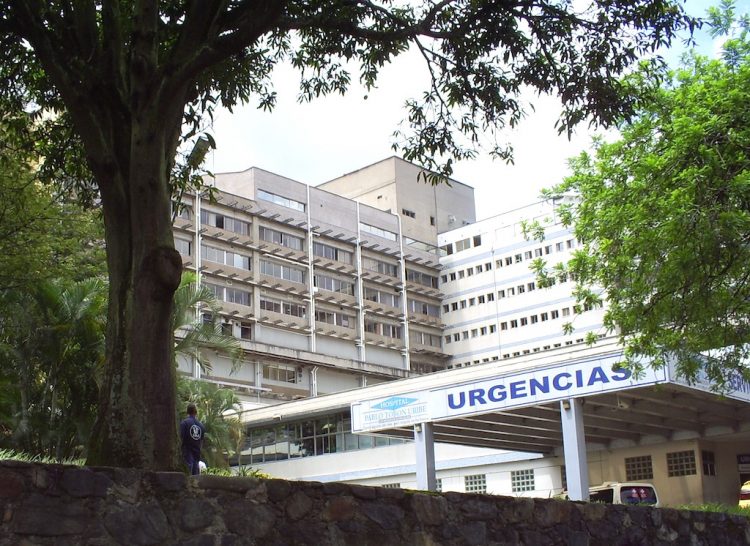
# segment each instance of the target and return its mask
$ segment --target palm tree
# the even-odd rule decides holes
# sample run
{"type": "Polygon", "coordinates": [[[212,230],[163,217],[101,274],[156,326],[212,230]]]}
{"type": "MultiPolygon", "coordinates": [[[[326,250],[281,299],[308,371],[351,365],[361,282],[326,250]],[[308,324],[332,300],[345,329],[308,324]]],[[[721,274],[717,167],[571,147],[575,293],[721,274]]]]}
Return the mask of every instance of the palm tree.
{"type": "Polygon", "coordinates": [[[71,283],[41,281],[30,294],[20,291],[4,293],[3,309],[14,310],[13,320],[2,320],[0,332],[0,360],[4,380],[14,380],[16,391],[14,399],[2,398],[10,412],[4,415],[4,425],[10,433],[5,439],[13,447],[59,459],[82,455],[96,412],[98,393],[97,379],[100,375],[104,356],[104,334],[106,318],[106,285],[98,278],[71,283]]]}
{"type": "Polygon", "coordinates": [[[231,359],[234,367],[239,364],[242,352],[239,340],[222,332],[218,325],[213,322],[204,322],[196,317],[196,309],[208,312],[215,316],[219,314],[219,305],[213,292],[208,288],[196,282],[195,274],[191,272],[184,272],[182,278],[181,283],[174,296],[174,311],[172,317],[172,330],[175,335],[175,355],[180,354],[190,357],[195,357],[202,370],[211,371],[211,364],[206,352],[201,348],[208,348],[227,354],[231,359]]]}

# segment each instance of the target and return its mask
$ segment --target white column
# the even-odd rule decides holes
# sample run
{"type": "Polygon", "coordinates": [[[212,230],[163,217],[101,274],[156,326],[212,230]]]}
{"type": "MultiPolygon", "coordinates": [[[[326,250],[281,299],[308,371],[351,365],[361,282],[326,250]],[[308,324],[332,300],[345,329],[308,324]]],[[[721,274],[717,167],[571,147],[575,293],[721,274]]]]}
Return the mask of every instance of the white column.
{"type": "Polygon", "coordinates": [[[565,462],[568,496],[570,500],[583,501],[589,501],[589,489],[587,456],[583,422],[583,399],[563,399],[560,404],[563,439],[564,458],[565,462]]]}
{"type": "Polygon", "coordinates": [[[431,422],[418,424],[414,426],[414,436],[416,455],[416,485],[418,490],[436,491],[436,479],[434,447],[433,425],[431,422]]]}
{"type": "Polygon", "coordinates": [[[309,369],[309,397],[317,397],[318,393],[317,373],[319,368],[318,366],[314,366],[309,369]]]}

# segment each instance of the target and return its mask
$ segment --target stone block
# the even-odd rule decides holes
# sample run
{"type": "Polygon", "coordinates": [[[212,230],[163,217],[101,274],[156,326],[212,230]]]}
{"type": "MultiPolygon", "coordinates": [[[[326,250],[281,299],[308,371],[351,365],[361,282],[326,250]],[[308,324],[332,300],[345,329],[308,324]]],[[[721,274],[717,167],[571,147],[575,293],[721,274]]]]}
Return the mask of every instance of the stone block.
{"type": "Polygon", "coordinates": [[[59,483],[60,487],[68,494],[74,497],[105,497],[108,489],[113,483],[111,479],[105,474],[101,473],[96,473],[87,468],[69,468],[64,471],[59,483]]]}
{"type": "Polygon", "coordinates": [[[172,535],[167,518],[159,504],[153,500],[134,505],[126,504],[121,502],[107,508],[104,515],[104,526],[112,538],[117,544],[131,546],[131,545],[146,546],[154,544],[159,544],[172,535]]]}
{"type": "Polygon", "coordinates": [[[339,497],[331,497],[325,504],[321,514],[323,521],[330,522],[341,522],[351,520],[356,514],[358,510],[358,503],[352,496],[343,496],[339,497]]]}
{"type": "Polygon", "coordinates": [[[448,509],[448,504],[445,498],[438,496],[422,494],[414,494],[411,500],[411,507],[417,520],[424,525],[440,525],[445,519],[448,509]]]}
{"type": "Polygon", "coordinates": [[[185,499],[179,504],[180,512],[180,526],[183,531],[192,532],[208,527],[212,522],[216,513],[216,509],[209,501],[202,499],[185,499]]]}
{"type": "Polygon", "coordinates": [[[0,499],[13,499],[21,496],[25,489],[25,482],[22,476],[12,470],[4,468],[0,468],[0,499]]]}
{"type": "Polygon", "coordinates": [[[302,491],[297,491],[290,496],[285,503],[285,510],[288,517],[294,521],[299,520],[309,513],[313,506],[313,503],[309,497],[302,491]]]}
{"type": "Polygon", "coordinates": [[[403,509],[396,505],[386,504],[382,502],[373,502],[362,505],[361,510],[364,515],[372,521],[376,523],[381,529],[387,530],[398,529],[404,519],[404,513],[403,509]]]}

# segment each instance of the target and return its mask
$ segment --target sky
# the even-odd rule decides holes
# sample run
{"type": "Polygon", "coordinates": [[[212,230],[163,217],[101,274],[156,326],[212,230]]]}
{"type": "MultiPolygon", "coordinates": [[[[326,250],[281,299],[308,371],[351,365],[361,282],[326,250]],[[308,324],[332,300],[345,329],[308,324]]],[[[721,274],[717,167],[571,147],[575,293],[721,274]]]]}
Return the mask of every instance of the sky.
{"type": "MultiPolygon", "coordinates": [[[[215,139],[218,147],[207,156],[205,167],[213,173],[237,171],[258,167],[307,184],[316,185],[394,155],[392,135],[405,115],[404,101],[420,95],[426,78],[424,63],[410,52],[382,70],[377,89],[367,92],[353,83],[346,96],[327,96],[302,105],[297,101],[299,77],[290,66],[277,67],[273,79],[279,100],[271,113],[259,110],[253,103],[235,108],[233,112],[219,109],[209,130],[215,139]]],[[[555,124],[560,112],[558,99],[546,96],[526,96],[525,101],[535,106],[517,128],[505,130],[499,137],[500,142],[508,142],[514,147],[514,164],[507,164],[480,152],[476,158],[455,164],[452,178],[474,187],[478,220],[537,201],[540,191],[561,181],[568,173],[567,160],[589,147],[593,134],[602,132],[580,125],[571,139],[558,135],[555,124]]],[[[712,2],[705,0],[687,0],[685,5],[689,14],[701,16],[712,2]]],[[[664,53],[671,61],[678,58],[679,43],[674,43],[672,51],[664,53]]],[[[696,36],[700,44],[708,42],[705,31],[696,36]]]]}

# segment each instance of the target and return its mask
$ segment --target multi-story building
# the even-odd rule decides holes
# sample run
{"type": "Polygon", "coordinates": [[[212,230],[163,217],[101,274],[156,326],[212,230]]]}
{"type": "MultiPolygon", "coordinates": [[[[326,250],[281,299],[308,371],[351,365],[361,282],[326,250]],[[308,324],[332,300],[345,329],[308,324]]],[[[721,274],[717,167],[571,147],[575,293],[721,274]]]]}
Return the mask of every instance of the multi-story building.
{"type": "MultiPolygon", "coordinates": [[[[196,271],[202,284],[212,289],[221,304],[221,316],[203,316],[204,320],[219,321],[224,331],[240,338],[244,355],[242,364],[233,370],[227,358],[214,354],[211,371],[202,374],[196,363],[182,357],[179,371],[236,388],[246,404],[269,403],[355,388],[376,382],[444,369],[447,362],[442,346],[441,295],[439,291],[439,251],[436,245],[437,223],[474,220],[473,189],[457,182],[438,191],[424,184],[421,189],[433,193],[434,199],[410,214],[394,214],[254,167],[243,172],[218,174],[211,182],[215,189],[212,199],[199,195],[187,195],[175,221],[175,242],[187,268],[196,271]]],[[[395,189],[415,186],[419,168],[394,157],[372,167],[395,189]],[[383,164],[398,167],[395,172],[381,173],[383,164]]],[[[378,177],[363,168],[369,183],[378,177]]],[[[394,203],[396,190],[386,200],[394,203]]],[[[355,185],[347,174],[347,184],[355,185]]]]}
{"type": "Polygon", "coordinates": [[[604,335],[602,324],[603,309],[577,305],[573,297],[573,280],[557,265],[567,263],[578,244],[571,230],[561,224],[556,210],[558,202],[537,203],[440,234],[437,239],[445,254],[441,259],[442,318],[445,324],[444,349],[450,356],[449,368],[507,359],[557,348],[581,344],[604,335]],[[548,273],[545,287],[540,284],[537,275],[531,265],[536,260],[544,260],[548,273]],[[527,227],[534,223],[545,228],[543,241],[533,238],[527,227]]]}

